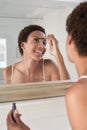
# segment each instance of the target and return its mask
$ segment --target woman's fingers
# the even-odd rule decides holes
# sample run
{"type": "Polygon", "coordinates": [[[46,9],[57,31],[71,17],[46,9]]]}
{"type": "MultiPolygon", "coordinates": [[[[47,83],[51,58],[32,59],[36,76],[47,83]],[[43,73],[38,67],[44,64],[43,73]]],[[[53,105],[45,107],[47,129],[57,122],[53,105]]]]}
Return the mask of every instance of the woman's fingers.
{"type": "Polygon", "coordinates": [[[47,40],[50,45],[58,44],[58,41],[53,34],[51,34],[47,36],[47,40]]]}
{"type": "Polygon", "coordinates": [[[12,111],[10,111],[7,116],[7,126],[11,125],[15,125],[15,123],[12,118],[12,111]]]}
{"type": "Polygon", "coordinates": [[[17,108],[14,112],[14,117],[17,124],[18,124],[22,123],[21,118],[20,120],[21,115],[22,114],[18,113],[17,108]]]}

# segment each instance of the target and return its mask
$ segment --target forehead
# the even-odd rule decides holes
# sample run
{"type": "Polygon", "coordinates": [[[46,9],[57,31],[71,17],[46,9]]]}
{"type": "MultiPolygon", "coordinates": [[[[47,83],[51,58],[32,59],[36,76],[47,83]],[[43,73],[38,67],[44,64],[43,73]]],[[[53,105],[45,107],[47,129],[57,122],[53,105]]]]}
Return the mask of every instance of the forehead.
{"type": "Polygon", "coordinates": [[[35,31],[34,31],[30,33],[29,37],[35,37],[42,38],[46,38],[46,35],[41,31],[37,31],[39,30],[35,31]]]}

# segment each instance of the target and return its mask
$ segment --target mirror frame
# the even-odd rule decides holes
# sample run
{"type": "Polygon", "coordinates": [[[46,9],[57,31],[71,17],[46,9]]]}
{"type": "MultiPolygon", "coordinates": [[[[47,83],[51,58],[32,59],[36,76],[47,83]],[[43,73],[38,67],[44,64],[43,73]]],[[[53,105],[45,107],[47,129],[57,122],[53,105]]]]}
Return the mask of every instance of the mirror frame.
{"type": "Polygon", "coordinates": [[[63,80],[61,81],[55,81],[39,82],[31,83],[15,84],[6,84],[0,85],[0,103],[4,102],[19,101],[35,99],[47,98],[51,97],[64,96],[67,89],[68,88],[74,83],[73,81],[69,80],[63,80]]]}

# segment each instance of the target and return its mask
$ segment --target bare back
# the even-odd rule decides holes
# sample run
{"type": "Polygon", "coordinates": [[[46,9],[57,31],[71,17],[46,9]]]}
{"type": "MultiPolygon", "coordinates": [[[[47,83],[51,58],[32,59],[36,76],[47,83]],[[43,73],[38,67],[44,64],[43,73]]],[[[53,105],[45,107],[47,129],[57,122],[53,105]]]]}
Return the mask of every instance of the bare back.
{"type": "Polygon", "coordinates": [[[87,76],[82,76],[74,85],[70,87],[66,93],[66,104],[69,117],[70,125],[71,123],[72,130],[87,130],[87,76]]]}

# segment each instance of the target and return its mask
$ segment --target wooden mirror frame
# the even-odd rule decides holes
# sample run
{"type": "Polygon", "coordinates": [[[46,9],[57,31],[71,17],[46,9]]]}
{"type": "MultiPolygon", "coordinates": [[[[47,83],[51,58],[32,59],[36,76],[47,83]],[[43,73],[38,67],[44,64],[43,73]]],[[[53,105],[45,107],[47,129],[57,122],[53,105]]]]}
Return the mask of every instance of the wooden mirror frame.
{"type": "Polygon", "coordinates": [[[68,88],[72,85],[73,82],[70,80],[63,80],[65,81],[61,80],[63,81],[53,81],[41,82],[31,83],[15,84],[6,84],[0,85],[0,103],[5,102],[17,101],[35,99],[45,98],[49,97],[64,96],[67,89],[68,88]]]}

